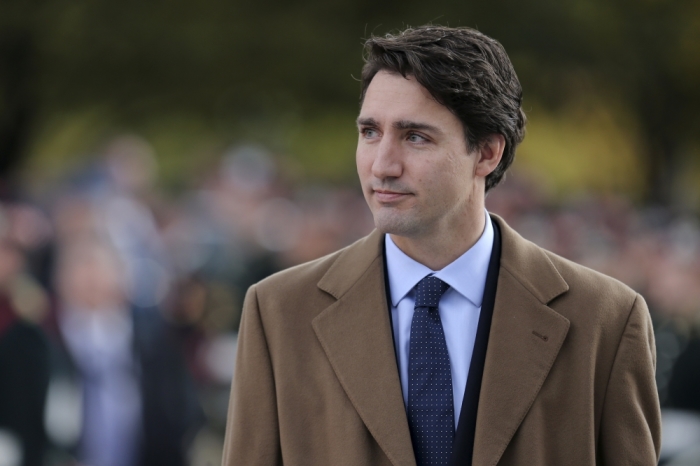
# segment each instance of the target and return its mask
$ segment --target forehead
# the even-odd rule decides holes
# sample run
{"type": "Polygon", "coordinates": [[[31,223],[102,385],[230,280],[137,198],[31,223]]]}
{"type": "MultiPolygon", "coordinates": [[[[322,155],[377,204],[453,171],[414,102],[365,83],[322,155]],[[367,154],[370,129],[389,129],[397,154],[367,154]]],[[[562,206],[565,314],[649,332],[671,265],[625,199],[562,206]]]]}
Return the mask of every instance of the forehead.
{"type": "Polygon", "coordinates": [[[424,122],[439,126],[446,131],[454,130],[461,133],[461,123],[451,111],[436,101],[426,88],[421,85],[411,75],[405,78],[401,75],[380,70],[374,77],[367,88],[360,112],[360,119],[371,118],[382,124],[390,124],[394,122],[404,120],[424,122]]]}

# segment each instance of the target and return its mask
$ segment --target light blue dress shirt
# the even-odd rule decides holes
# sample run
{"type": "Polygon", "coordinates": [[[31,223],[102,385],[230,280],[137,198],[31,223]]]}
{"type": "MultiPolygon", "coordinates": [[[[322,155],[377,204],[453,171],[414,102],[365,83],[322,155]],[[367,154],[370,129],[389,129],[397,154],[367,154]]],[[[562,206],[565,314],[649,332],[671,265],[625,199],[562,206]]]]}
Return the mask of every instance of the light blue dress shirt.
{"type": "Polygon", "coordinates": [[[414,288],[421,279],[431,273],[451,286],[440,299],[439,311],[450,359],[453,391],[455,430],[458,423],[469,371],[482,303],[488,268],[493,246],[494,233],[490,218],[486,213],[485,228],[480,238],[469,250],[441,270],[435,271],[415,261],[398,248],[389,235],[385,235],[387,267],[392,306],[391,310],[394,336],[404,402],[407,406],[408,396],[408,368],[411,326],[415,303],[414,288]]]}

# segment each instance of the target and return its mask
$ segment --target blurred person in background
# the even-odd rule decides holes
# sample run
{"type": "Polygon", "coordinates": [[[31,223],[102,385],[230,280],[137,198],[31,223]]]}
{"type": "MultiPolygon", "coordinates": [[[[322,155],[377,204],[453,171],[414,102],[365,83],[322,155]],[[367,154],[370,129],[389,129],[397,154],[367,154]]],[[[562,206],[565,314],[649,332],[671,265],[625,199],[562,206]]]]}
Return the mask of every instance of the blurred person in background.
{"type": "MultiPolygon", "coordinates": [[[[415,464],[419,466],[457,464],[565,464],[570,465],[615,464],[656,465],[660,448],[660,412],[654,377],[654,337],[649,313],[643,297],[621,283],[540,248],[522,238],[500,218],[485,213],[485,194],[502,179],[524,134],[525,118],[521,108],[522,88],[501,44],[473,29],[427,26],[367,40],[358,126],[357,170],[378,230],[349,247],[321,259],[277,274],[250,287],[243,312],[223,463],[227,466],[255,464],[415,464]]],[[[573,223],[563,215],[558,227],[565,233],[573,223]]],[[[561,248],[572,247],[563,237],[561,248]]]]}
{"type": "Polygon", "coordinates": [[[127,280],[127,298],[136,308],[148,308],[160,305],[170,289],[171,269],[152,206],[158,166],[151,146],[142,138],[132,135],[122,135],[108,141],[100,152],[100,157],[97,162],[74,173],[68,181],[55,206],[55,212],[58,241],[82,232],[96,232],[109,240],[120,257],[127,280]]]}
{"type": "Polygon", "coordinates": [[[19,312],[17,304],[17,290],[13,289],[24,265],[24,254],[19,244],[0,231],[0,460],[4,466],[42,466],[47,443],[44,427],[44,409],[49,379],[49,355],[47,343],[43,333],[37,325],[19,312]]]}
{"type": "Polygon", "coordinates": [[[73,453],[81,464],[92,466],[175,466],[187,464],[186,457],[189,444],[200,424],[202,414],[191,377],[186,368],[179,343],[161,317],[157,309],[136,311],[127,299],[124,265],[116,249],[107,241],[97,236],[73,238],[58,245],[55,281],[58,294],[57,311],[53,320],[55,343],[53,359],[52,386],[57,390],[50,392],[46,423],[58,450],[53,456],[57,464],[68,463],[73,453]],[[74,406],[72,412],[65,412],[68,405],[74,406]]]}
{"type": "Polygon", "coordinates": [[[678,357],[675,363],[672,376],[669,382],[669,388],[670,406],[674,408],[688,410],[700,415],[700,333],[696,327],[691,338],[686,347],[678,357]]]}

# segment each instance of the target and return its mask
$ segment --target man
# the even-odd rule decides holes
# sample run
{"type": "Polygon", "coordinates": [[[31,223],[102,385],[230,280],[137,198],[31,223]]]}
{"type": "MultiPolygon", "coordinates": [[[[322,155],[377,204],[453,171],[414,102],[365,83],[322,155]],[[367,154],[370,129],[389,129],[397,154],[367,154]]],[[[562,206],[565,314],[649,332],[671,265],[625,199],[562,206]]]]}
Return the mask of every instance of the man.
{"type": "Polygon", "coordinates": [[[47,441],[44,425],[44,410],[49,381],[49,354],[47,342],[44,334],[37,325],[20,312],[17,306],[17,281],[25,266],[25,255],[19,244],[7,235],[0,234],[0,456],[2,463],[25,466],[39,466],[43,464],[47,441]]]}
{"type": "Polygon", "coordinates": [[[366,41],[366,63],[363,70],[357,165],[362,187],[377,227],[369,236],[330,256],[281,272],[251,287],[246,295],[225,445],[224,465],[593,465],[652,465],[657,463],[660,441],[660,414],[654,379],[655,350],[649,314],[642,298],[623,284],[549,253],[520,237],[501,218],[485,214],[484,194],[501,180],[524,134],[525,118],[521,108],[522,87],[501,44],[475,30],[428,26],[366,41]]]}
{"type": "Polygon", "coordinates": [[[200,425],[203,417],[191,376],[188,372],[178,342],[156,308],[134,309],[126,299],[124,266],[117,252],[109,242],[84,237],[60,244],[55,279],[58,293],[57,308],[49,323],[53,339],[51,347],[52,386],[61,387],[80,401],[74,411],[70,411],[69,395],[49,397],[48,407],[49,431],[55,443],[53,455],[73,457],[70,463],[104,466],[184,466],[187,462],[186,454],[188,443],[200,425]],[[77,415],[79,428],[72,432],[60,421],[77,415]]]}

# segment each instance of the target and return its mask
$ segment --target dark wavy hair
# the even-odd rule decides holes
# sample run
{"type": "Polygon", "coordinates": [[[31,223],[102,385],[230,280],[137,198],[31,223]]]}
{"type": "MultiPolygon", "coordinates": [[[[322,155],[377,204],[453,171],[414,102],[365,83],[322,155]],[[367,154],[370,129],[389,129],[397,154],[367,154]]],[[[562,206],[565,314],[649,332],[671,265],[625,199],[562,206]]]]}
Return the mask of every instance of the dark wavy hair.
{"type": "Polygon", "coordinates": [[[365,64],[362,71],[360,103],[364,100],[365,93],[374,76],[381,70],[400,74],[405,77],[412,76],[440,103],[449,109],[462,122],[469,151],[481,146],[491,134],[503,134],[506,143],[501,161],[494,171],[486,177],[486,192],[498,184],[513,161],[516,147],[524,138],[526,117],[521,107],[522,99],[522,88],[510,60],[501,44],[495,40],[471,28],[454,28],[429,25],[416,28],[409,28],[396,34],[388,34],[383,37],[371,37],[365,42],[364,57],[365,64]]]}

